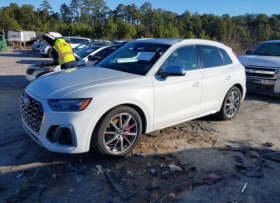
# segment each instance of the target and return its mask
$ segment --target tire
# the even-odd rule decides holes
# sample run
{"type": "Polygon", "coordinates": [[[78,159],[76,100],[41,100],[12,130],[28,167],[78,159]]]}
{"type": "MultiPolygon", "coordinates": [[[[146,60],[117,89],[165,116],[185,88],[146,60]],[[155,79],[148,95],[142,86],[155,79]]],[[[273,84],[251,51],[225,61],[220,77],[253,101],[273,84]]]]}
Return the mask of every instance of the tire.
{"type": "Polygon", "coordinates": [[[109,111],[98,123],[94,131],[91,146],[94,147],[97,152],[103,155],[105,155],[117,157],[124,156],[133,150],[138,141],[139,138],[142,131],[142,121],[140,116],[138,112],[132,108],[125,106],[120,106],[109,111]],[[123,146],[121,149],[121,145],[123,146]]]}
{"type": "Polygon", "coordinates": [[[41,54],[43,57],[47,58],[48,56],[49,55],[41,54]]]}
{"type": "Polygon", "coordinates": [[[228,92],[225,97],[220,111],[217,115],[217,116],[223,120],[230,120],[234,118],[238,112],[240,106],[241,98],[242,97],[239,88],[235,87],[232,87],[228,92]]]}

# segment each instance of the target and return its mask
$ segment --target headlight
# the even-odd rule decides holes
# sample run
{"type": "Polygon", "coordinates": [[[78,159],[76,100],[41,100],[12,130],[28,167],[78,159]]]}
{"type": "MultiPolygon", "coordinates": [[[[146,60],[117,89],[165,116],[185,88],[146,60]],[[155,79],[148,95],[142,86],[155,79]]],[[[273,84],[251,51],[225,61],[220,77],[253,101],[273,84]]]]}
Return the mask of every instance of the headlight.
{"type": "Polygon", "coordinates": [[[85,109],[90,103],[92,99],[88,98],[86,99],[54,99],[48,100],[48,103],[52,110],[57,111],[81,111],[85,109]]]}

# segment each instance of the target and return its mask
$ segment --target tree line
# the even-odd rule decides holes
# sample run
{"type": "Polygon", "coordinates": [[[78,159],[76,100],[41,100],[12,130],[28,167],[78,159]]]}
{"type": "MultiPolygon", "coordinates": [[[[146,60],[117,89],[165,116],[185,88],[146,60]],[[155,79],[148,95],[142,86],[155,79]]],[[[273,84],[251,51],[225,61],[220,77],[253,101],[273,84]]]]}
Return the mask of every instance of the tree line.
{"type": "Polygon", "coordinates": [[[0,29],[11,30],[22,30],[48,32],[51,31],[59,32],[63,35],[74,36],[78,35],[95,39],[131,39],[144,37],[165,38],[198,38],[216,40],[224,43],[236,49],[241,49],[254,43],[271,39],[280,39],[280,14],[274,14],[270,16],[263,14],[248,14],[236,16],[231,16],[227,14],[220,16],[212,14],[204,14],[192,13],[187,10],[182,14],[178,14],[171,11],[153,8],[151,3],[147,2],[138,8],[135,4],[128,5],[120,4],[113,10],[109,9],[104,0],[71,0],[69,5],[64,3],[60,7],[59,12],[54,12],[48,0],[44,0],[38,9],[31,5],[22,5],[21,7],[15,3],[11,3],[9,6],[0,8],[0,29]]]}

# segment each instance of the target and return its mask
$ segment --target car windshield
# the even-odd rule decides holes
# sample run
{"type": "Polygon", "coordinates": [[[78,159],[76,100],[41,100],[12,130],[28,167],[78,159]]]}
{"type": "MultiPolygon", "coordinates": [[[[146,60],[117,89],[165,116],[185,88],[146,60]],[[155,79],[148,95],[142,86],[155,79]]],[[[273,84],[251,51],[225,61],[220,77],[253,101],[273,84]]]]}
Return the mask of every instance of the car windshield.
{"type": "Polygon", "coordinates": [[[89,48],[84,48],[76,51],[75,53],[81,58],[85,58],[86,57],[90,54],[96,50],[100,48],[101,47],[87,47],[89,48]]]}
{"type": "Polygon", "coordinates": [[[262,44],[255,49],[252,53],[252,55],[256,55],[273,56],[280,56],[280,43],[264,43],[262,44]]]}
{"type": "Polygon", "coordinates": [[[130,42],[120,48],[111,54],[99,63],[98,62],[98,66],[105,68],[136,74],[142,75],[146,75],[147,73],[161,56],[171,45],[163,44],[148,43],[140,42],[130,42]]]}

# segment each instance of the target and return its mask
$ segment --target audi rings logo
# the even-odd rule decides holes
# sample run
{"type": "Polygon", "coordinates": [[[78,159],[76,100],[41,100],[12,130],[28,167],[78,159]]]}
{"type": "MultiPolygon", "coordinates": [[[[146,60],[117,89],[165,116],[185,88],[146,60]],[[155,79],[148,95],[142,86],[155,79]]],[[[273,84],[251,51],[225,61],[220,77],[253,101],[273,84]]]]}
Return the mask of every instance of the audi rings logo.
{"type": "Polygon", "coordinates": [[[30,102],[30,99],[26,96],[24,96],[23,99],[23,103],[25,106],[29,106],[30,102]]]}

